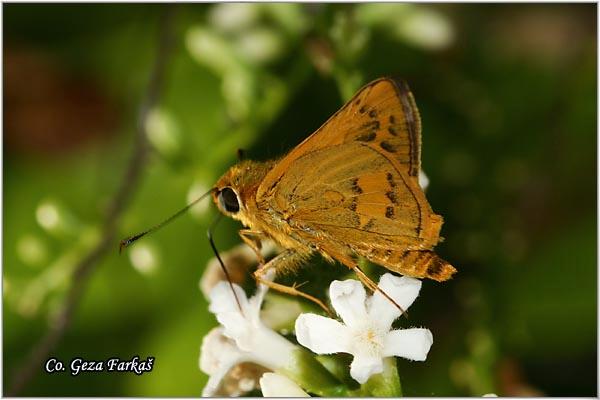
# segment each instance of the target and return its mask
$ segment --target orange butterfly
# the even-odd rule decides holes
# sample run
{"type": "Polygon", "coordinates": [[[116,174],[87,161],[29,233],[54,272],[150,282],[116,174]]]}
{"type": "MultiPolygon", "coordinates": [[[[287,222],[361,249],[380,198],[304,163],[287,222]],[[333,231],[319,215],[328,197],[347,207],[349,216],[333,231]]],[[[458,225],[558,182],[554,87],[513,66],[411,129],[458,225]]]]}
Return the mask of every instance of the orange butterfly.
{"type": "Polygon", "coordinates": [[[363,283],[373,291],[378,288],[358,267],[355,256],[361,256],[392,271],[414,277],[446,281],[456,272],[455,268],[435,254],[432,249],[440,241],[439,232],[444,219],[432,211],[418,182],[421,145],[421,121],[413,96],[406,83],[381,77],[365,86],[323,125],[283,158],[265,162],[243,161],[229,169],[218,181],[212,191],[213,199],[222,213],[242,222],[246,228],[239,231],[240,236],[256,253],[261,265],[253,274],[257,280],[277,290],[309,299],[327,309],[319,300],[296,289],[264,279],[268,270],[283,271],[297,268],[316,251],[329,261],[337,260],[355,271],[363,283]],[[262,239],[270,239],[286,250],[266,263],[260,252],[260,244],[262,239]]]}

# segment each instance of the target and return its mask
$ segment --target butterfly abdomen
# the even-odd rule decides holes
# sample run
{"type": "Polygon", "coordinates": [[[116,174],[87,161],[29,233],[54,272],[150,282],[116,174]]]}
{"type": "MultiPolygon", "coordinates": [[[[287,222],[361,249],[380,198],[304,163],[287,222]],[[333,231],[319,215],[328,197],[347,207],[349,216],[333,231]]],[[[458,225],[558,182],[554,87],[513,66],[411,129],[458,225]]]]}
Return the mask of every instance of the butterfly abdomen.
{"type": "Polygon", "coordinates": [[[427,278],[439,281],[447,281],[457,270],[446,261],[438,256],[432,251],[428,250],[418,251],[401,251],[385,249],[374,249],[364,256],[374,263],[379,264],[392,271],[418,278],[427,278]]]}

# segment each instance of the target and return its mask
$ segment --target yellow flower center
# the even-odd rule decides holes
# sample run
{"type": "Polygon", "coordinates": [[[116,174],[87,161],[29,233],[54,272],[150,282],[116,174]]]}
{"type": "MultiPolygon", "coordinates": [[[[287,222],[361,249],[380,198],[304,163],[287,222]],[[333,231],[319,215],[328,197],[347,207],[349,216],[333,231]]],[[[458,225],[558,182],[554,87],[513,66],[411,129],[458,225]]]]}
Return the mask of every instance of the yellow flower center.
{"type": "Polygon", "coordinates": [[[379,356],[383,349],[383,344],[384,334],[377,328],[369,324],[369,325],[355,328],[354,336],[355,340],[354,341],[356,349],[361,353],[371,356],[379,356]]]}

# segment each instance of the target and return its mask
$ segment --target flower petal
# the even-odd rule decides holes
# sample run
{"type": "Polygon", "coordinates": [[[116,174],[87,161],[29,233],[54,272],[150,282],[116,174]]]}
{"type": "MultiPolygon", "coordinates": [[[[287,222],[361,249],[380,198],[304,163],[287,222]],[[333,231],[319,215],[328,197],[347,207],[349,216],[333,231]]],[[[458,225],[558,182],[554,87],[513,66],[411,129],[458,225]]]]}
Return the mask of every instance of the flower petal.
{"type": "Polygon", "coordinates": [[[213,329],[204,337],[201,347],[199,363],[200,369],[205,373],[209,375],[208,381],[202,392],[202,396],[207,397],[214,396],[219,388],[223,379],[231,368],[245,359],[245,355],[236,347],[234,342],[225,336],[223,328],[219,327],[213,329]]]}
{"type": "Polygon", "coordinates": [[[362,284],[355,280],[350,279],[343,281],[332,281],[329,292],[332,305],[347,326],[351,327],[361,324],[367,317],[366,304],[365,306],[366,293],[362,284]]]}
{"type": "Polygon", "coordinates": [[[216,397],[216,394],[219,389],[224,378],[228,370],[222,370],[214,374],[210,375],[208,380],[202,391],[201,396],[204,397],[216,397]]]}
{"type": "Polygon", "coordinates": [[[393,356],[397,356],[416,361],[425,361],[433,342],[433,337],[430,329],[418,328],[410,328],[412,329],[395,330],[388,333],[385,338],[384,343],[384,348],[383,353],[384,357],[393,356]]]}
{"type": "Polygon", "coordinates": [[[277,333],[268,328],[261,323],[261,325],[250,331],[248,337],[242,338],[236,338],[236,343],[241,349],[250,353],[249,360],[272,370],[277,370],[283,368],[287,368],[294,358],[293,354],[298,347],[277,333]]]}
{"type": "Polygon", "coordinates": [[[299,343],[305,347],[318,354],[329,354],[343,352],[349,353],[350,347],[348,346],[349,336],[347,327],[335,320],[314,314],[301,314],[297,319],[295,325],[296,336],[299,343]]]}
{"type": "Polygon", "coordinates": [[[244,292],[239,286],[234,284],[233,287],[242,308],[242,313],[228,282],[219,282],[211,292],[211,301],[209,310],[215,314],[217,319],[223,328],[222,334],[234,342],[236,350],[242,353],[247,360],[271,369],[282,368],[290,362],[293,352],[296,346],[280,335],[266,327],[260,320],[260,310],[264,296],[267,290],[267,286],[259,285],[256,294],[249,301],[244,292]]]}
{"type": "MultiPolygon", "coordinates": [[[[224,328],[224,335],[238,342],[242,339],[246,338],[250,334],[252,330],[252,326],[247,319],[244,318],[241,313],[237,312],[221,312],[216,315],[217,320],[224,328]]],[[[242,346],[243,350],[248,350],[247,349],[242,346]]],[[[237,344],[240,346],[240,343],[237,344]]]]}
{"type": "Polygon", "coordinates": [[[229,359],[236,359],[239,353],[233,341],[223,335],[223,330],[220,326],[212,329],[203,339],[200,353],[199,366],[202,371],[207,374],[212,374],[221,368],[221,365],[229,359]]]}
{"type": "MultiPolygon", "coordinates": [[[[403,310],[407,310],[417,297],[421,287],[421,281],[417,279],[405,276],[400,277],[387,273],[380,278],[378,287],[394,300],[403,310]]],[[[367,307],[370,318],[377,322],[378,326],[385,331],[389,330],[394,320],[400,316],[400,310],[381,293],[377,291],[369,298],[367,307]]]]}
{"type": "Polygon", "coordinates": [[[256,292],[248,301],[248,305],[247,310],[249,311],[244,310],[244,313],[248,315],[245,316],[254,324],[260,324],[260,313],[265,296],[265,295],[268,290],[268,286],[260,284],[257,288],[256,292]]]}
{"type": "Polygon", "coordinates": [[[244,354],[248,360],[271,369],[281,368],[287,365],[292,358],[292,354],[296,346],[280,335],[268,328],[261,322],[253,323],[244,318],[238,313],[229,312],[217,314],[217,319],[224,326],[223,335],[235,341],[236,349],[244,354]]]}
{"type": "Polygon", "coordinates": [[[275,373],[264,373],[260,379],[260,385],[263,397],[310,397],[307,393],[302,390],[295,382],[285,376],[275,373]]]}
{"type": "Polygon", "coordinates": [[[377,374],[383,372],[383,358],[363,356],[358,355],[354,357],[354,358],[350,366],[350,373],[351,377],[361,384],[365,383],[372,375],[377,374]]]}
{"type": "Polygon", "coordinates": [[[237,301],[238,299],[243,311],[248,307],[248,300],[246,294],[240,286],[236,284],[232,285],[236,295],[232,291],[229,282],[221,281],[213,287],[210,293],[210,302],[209,311],[214,314],[217,314],[225,312],[240,312],[237,301]]]}
{"type": "Polygon", "coordinates": [[[236,341],[238,346],[243,350],[248,351],[247,339],[253,337],[252,332],[256,327],[261,325],[259,317],[260,310],[265,293],[267,289],[260,284],[255,295],[248,300],[244,291],[236,284],[231,285],[227,282],[220,282],[211,290],[209,311],[215,314],[218,321],[225,328],[224,335],[236,341]],[[235,293],[231,290],[232,286],[235,293]],[[241,306],[242,312],[239,311],[241,306]]]}

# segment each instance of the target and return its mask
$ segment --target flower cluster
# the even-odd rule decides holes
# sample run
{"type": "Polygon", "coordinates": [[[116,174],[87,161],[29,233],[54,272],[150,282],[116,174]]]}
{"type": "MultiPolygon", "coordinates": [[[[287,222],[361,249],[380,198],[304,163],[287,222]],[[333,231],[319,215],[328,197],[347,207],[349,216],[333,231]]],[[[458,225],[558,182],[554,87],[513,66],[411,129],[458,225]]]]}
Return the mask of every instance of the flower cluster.
{"type": "MultiPolygon", "coordinates": [[[[332,359],[330,355],[345,353],[352,356],[348,375],[364,388],[370,380],[391,376],[386,369],[392,368],[395,374],[395,363],[385,362],[392,357],[400,357],[416,361],[424,361],[433,342],[431,331],[422,328],[392,329],[392,324],[401,314],[400,310],[378,291],[369,297],[360,281],[350,280],[332,282],[329,289],[330,303],[342,321],[311,313],[301,313],[295,321],[295,337],[297,344],[268,327],[261,318],[261,307],[267,288],[259,284],[256,294],[249,299],[239,285],[233,284],[234,294],[228,282],[219,282],[210,293],[210,311],[214,313],[221,326],[213,329],[203,340],[200,358],[200,369],[210,376],[202,396],[239,395],[259,387],[264,396],[300,397],[310,394],[335,396],[346,395],[373,395],[373,393],[359,389],[348,389],[337,371],[347,368],[347,363],[338,369],[342,358],[332,359]]],[[[394,300],[405,311],[417,297],[422,283],[417,279],[386,274],[381,277],[378,287],[394,300]]]]}

